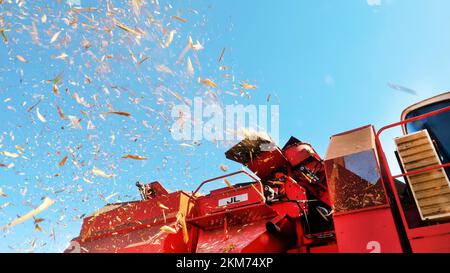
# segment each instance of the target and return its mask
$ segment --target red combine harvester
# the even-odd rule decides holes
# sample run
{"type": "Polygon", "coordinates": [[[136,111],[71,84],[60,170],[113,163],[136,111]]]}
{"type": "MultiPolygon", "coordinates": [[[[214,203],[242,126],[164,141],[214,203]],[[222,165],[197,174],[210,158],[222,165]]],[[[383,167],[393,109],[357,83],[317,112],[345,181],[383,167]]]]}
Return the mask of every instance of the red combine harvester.
{"type": "Polygon", "coordinates": [[[292,137],[281,150],[270,140],[259,136],[245,139],[225,153],[226,157],[247,167],[254,174],[242,171],[205,181],[192,193],[181,191],[170,193],[157,182],[144,185],[137,184],[142,197],[141,201],[110,204],[85,219],[79,237],[74,239],[66,252],[222,253],[349,253],[450,252],[450,91],[418,103],[403,111],[401,121],[384,127],[377,131],[370,125],[332,136],[324,159],[320,158],[311,145],[292,137]],[[394,139],[396,148],[395,152],[402,174],[392,175],[379,137],[385,130],[400,126],[404,134],[394,139]],[[224,182],[229,186],[211,191],[205,195],[200,195],[200,189],[206,184],[217,181],[224,182]],[[247,182],[232,185],[230,181],[237,176],[247,176],[247,182]]]}

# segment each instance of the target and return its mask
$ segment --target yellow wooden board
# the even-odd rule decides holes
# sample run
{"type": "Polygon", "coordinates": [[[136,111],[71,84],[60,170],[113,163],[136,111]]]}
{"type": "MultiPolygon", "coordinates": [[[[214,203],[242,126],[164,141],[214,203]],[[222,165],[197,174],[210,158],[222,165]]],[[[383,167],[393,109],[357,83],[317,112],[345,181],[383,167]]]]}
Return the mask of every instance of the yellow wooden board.
{"type": "MultiPolygon", "coordinates": [[[[450,217],[450,182],[443,168],[412,175],[407,177],[416,203],[419,209],[422,220],[437,220],[450,217]]],[[[397,147],[397,151],[402,165],[405,172],[417,171],[425,168],[442,164],[440,160],[427,130],[423,130],[418,132],[396,138],[395,143],[397,147]]]]}

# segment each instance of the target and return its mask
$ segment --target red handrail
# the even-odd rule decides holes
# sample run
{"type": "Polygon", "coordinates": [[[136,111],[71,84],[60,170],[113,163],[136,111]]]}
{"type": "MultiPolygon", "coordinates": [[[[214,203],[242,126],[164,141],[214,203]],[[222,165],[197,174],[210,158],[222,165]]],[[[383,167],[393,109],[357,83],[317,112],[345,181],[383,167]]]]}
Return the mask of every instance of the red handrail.
{"type": "Polygon", "coordinates": [[[450,163],[446,163],[446,164],[437,165],[421,169],[412,171],[410,172],[405,173],[393,176],[391,177],[395,178],[393,179],[406,176],[410,176],[413,175],[430,171],[437,169],[448,167],[450,167],[450,163]]]}
{"type": "Polygon", "coordinates": [[[401,125],[419,120],[426,118],[430,116],[436,115],[447,111],[450,111],[450,106],[449,106],[433,111],[408,119],[385,126],[380,129],[377,133],[377,139],[384,130],[401,125]]]}
{"type": "Polygon", "coordinates": [[[254,181],[259,183],[261,187],[262,191],[263,190],[263,186],[260,180],[254,176],[247,172],[243,170],[242,170],[240,171],[239,171],[225,175],[207,180],[202,182],[198,187],[192,194],[192,196],[195,196],[198,192],[205,184],[216,181],[220,179],[226,178],[232,176],[243,173],[253,179],[254,181]]]}
{"type": "MultiPolygon", "coordinates": [[[[408,119],[398,122],[387,125],[378,130],[376,137],[378,140],[381,145],[380,134],[387,129],[419,120],[435,115],[449,111],[450,111],[450,106],[449,106],[433,111],[408,119]]],[[[394,179],[399,177],[403,177],[408,175],[412,175],[445,167],[449,167],[450,165],[448,162],[447,164],[443,164],[434,166],[427,168],[397,175],[391,177],[394,179]]]]}
{"type": "MultiPolygon", "coordinates": [[[[386,174],[388,177],[388,182],[394,193],[394,197],[397,204],[399,208],[401,208],[401,203],[394,181],[395,178],[407,176],[425,172],[431,170],[438,169],[450,166],[450,163],[443,164],[434,166],[397,175],[393,176],[392,175],[384,150],[381,143],[380,136],[382,132],[390,128],[405,124],[426,118],[431,116],[450,111],[450,105],[441,109],[430,112],[413,118],[408,119],[385,126],[378,130],[376,137],[377,146],[379,150],[379,153],[382,158],[382,163],[385,169],[386,174]]],[[[400,215],[408,237],[412,236],[410,232],[412,230],[410,229],[404,212],[402,209],[399,209],[400,215]]]]}
{"type": "MultiPolygon", "coordinates": [[[[225,175],[207,180],[202,182],[197,188],[189,197],[188,204],[188,208],[192,202],[195,197],[196,199],[196,195],[199,191],[205,184],[232,176],[243,173],[244,174],[251,178],[260,185],[261,191],[259,193],[262,197],[265,203],[264,193],[263,195],[264,189],[262,182],[258,178],[247,172],[243,170],[225,175]]],[[[255,191],[259,191],[255,188],[254,189],[255,191]]]]}

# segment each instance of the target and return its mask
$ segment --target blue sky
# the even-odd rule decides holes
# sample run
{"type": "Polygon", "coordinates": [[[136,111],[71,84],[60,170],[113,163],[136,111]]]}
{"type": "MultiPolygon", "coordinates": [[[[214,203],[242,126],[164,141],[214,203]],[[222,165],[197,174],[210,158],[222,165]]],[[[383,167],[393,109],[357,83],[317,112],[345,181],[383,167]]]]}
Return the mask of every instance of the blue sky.
{"type": "MultiPolygon", "coordinates": [[[[67,246],[69,240],[78,235],[81,223],[80,216],[90,213],[109,202],[132,200],[139,197],[134,182],[159,180],[171,190],[193,190],[200,181],[224,174],[219,165],[226,164],[231,172],[242,167],[226,160],[223,155],[229,146],[205,141],[198,146],[184,146],[172,139],[164,119],[171,113],[167,109],[179,100],[166,90],[176,91],[185,101],[200,95],[209,101],[223,105],[236,103],[249,104],[280,104],[280,147],[292,135],[312,144],[320,155],[324,155],[331,135],[369,124],[379,127],[399,120],[401,110],[415,102],[449,89],[450,41],[448,15],[449,2],[444,0],[368,0],[222,1],[159,1],[159,7],[149,2],[138,14],[124,1],[113,1],[117,17],[123,25],[143,28],[149,34],[139,40],[117,27],[108,33],[104,27],[111,24],[104,1],[80,1],[81,7],[98,7],[98,11],[77,15],[77,27],[67,25],[71,18],[67,13],[70,7],[63,1],[18,2],[5,0],[0,6],[0,29],[4,29],[8,42],[0,41],[0,113],[3,123],[1,132],[0,150],[20,154],[16,159],[0,154],[0,163],[11,166],[0,168],[0,186],[8,196],[0,198],[0,227],[39,205],[46,195],[57,202],[37,217],[46,219],[39,224],[43,231],[36,231],[32,219],[0,234],[0,252],[30,251],[39,252],[60,252],[67,246]],[[193,78],[186,75],[184,65],[176,63],[185,46],[189,35],[205,47],[198,52],[188,51],[195,70],[193,78]],[[57,105],[68,115],[80,117],[82,129],[71,128],[70,121],[61,119],[57,112],[57,105]],[[259,88],[246,91],[249,96],[240,97],[238,85],[246,80],[259,88]],[[52,93],[52,83],[46,82],[62,72],[63,78],[58,84],[59,94],[52,93]],[[213,79],[219,87],[214,89],[198,84],[197,77],[213,79]],[[171,29],[177,31],[169,48],[162,48],[159,42],[165,42],[171,29]],[[109,179],[92,175],[93,166],[115,176],[109,179]],[[415,95],[390,88],[389,83],[407,87],[416,91],[415,95]],[[144,162],[120,158],[126,153],[148,157],[144,162]],[[111,110],[128,112],[132,117],[100,114],[111,110]],[[33,42],[33,24],[37,30],[40,43],[33,42]],[[148,13],[160,24],[147,24],[148,13]],[[226,48],[222,63],[217,62],[222,48],[226,48]],[[47,121],[43,123],[36,115],[36,107],[47,121]],[[64,166],[57,166],[66,154],[69,158],[64,166]],[[130,57],[131,52],[139,62],[149,56],[140,66],[130,57]],[[172,73],[161,73],[161,65],[170,69],[172,73]],[[172,15],[184,18],[187,22],[172,19],[172,15]],[[82,46],[84,40],[90,43],[88,50],[82,46]],[[85,101],[73,99],[76,92],[85,101]],[[89,119],[96,129],[87,129],[89,119]],[[219,69],[220,64],[228,67],[225,71],[219,69]],[[226,91],[238,94],[230,97],[226,91]]],[[[392,149],[391,138],[400,132],[391,132],[385,139],[387,149],[392,149]]]]}

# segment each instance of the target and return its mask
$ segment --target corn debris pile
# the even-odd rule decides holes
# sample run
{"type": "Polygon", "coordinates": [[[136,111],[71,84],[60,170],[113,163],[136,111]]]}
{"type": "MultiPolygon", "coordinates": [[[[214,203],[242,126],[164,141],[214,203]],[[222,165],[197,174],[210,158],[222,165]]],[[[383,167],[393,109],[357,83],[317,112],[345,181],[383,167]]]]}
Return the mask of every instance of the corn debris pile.
{"type": "Polygon", "coordinates": [[[205,176],[208,163],[219,172],[229,170],[225,165],[215,164],[211,157],[222,157],[223,151],[214,152],[218,144],[195,141],[178,142],[171,137],[170,130],[174,122],[170,109],[179,104],[192,105],[194,97],[202,97],[204,104],[223,106],[224,102],[248,102],[257,85],[249,79],[238,79],[233,75],[232,46],[223,42],[231,26],[216,26],[219,31],[213,38],[206,35],[209,6],[191,7],[189,1],[178,1],[174,4],[159,0],[99,1],[70,0],[46,1],[2,0],[0,4],[0,112],[2,119],[0,134],[0,237],[0,251],[24,252],[61,251],[67,246],[70,239],[78,235],[82,218],[108,203],[139,199],[134,185],[136,181],[160,180],[169,189],[191,189],[199,182],[193,179],[195,171],[205,176]]]}

